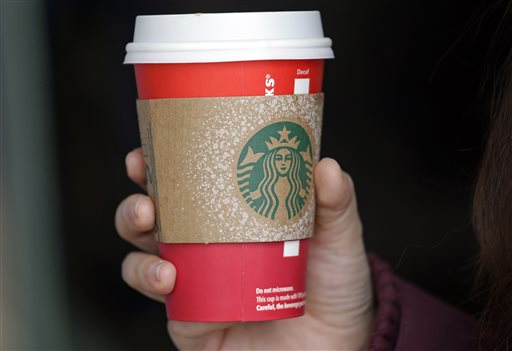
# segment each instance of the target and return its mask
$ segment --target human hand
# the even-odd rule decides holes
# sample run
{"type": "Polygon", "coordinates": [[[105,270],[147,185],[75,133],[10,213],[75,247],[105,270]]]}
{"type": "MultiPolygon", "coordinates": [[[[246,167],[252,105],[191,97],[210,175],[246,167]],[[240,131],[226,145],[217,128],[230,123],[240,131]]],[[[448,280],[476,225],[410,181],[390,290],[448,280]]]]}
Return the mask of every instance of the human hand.
{"type": "MultiPolygon", "coordinates": [[[[307,278],[307,301],[304,316],[298,318],[260,322],[228,323],[211,323],[168,321],[168,331],[176,346],[181,349],[315,349],[360,350],[366,348],[370,337],[374,312],[369,268],[362,238],[362,226],[358,215],[353,183],[349,176],[341,170],[335,160],[326,158],[319,162],[315,169],[315,182],[317,203],[315,233],[310,242],[307,278]]],[[[172,292],[177,272],[174,265],[157,257],[158,248],[153,233],[155,218],[155,208],[150,198],[141,194],[128,196],[118,207],[115,220],[117,230],[123,238],[146,252],[131,252],[122,263],[122,275],[127,284],[145,295],[158,301],[164,302],[164,295],[172,292]]],[[[146,183],[143,158],[140,148],[127,154],[126,163],[128,176],[144,188],[146,183]]]]}

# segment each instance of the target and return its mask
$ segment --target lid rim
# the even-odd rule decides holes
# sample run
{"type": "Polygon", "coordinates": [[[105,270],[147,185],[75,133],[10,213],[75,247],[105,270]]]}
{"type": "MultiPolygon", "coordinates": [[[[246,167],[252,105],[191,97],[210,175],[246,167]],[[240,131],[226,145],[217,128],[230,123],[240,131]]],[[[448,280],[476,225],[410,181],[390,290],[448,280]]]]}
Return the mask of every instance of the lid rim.
{"type": "Polygon", "coordinates": [[[126,45],[126,54],[124,63],[152,63],[225,62],[241,61],[299,59],[326,59],[335,57],[332,51],[332,40],[324,35],[319,11],[247,12],[194,14],[143,16],[137,16],[133,42],[126,45]]]}
{"type": "Polygon", "coordinates": [[[235,41],[231,40],[221,41],[183,42],[131,42],[126,45],[127,54],[133,51],[171,51],[194,50],[211,50],[234,49],[261,48],[316,48],[323,47],[330,48],[332,45],[332,39],[325,37],[323,38],[299,39],[260,40],[253,40],[235,41]]]}
{"type": "Polygon", "coordinates": [[[315,48],[309,49],[299,48],[285,48],[277,50],[264,50],[258,49],[236,50],[221,50],[199,51],[171,51],[165,52],[159,51],[147,52],[149,51],[137,52],[131,52],[126,55],[124,64],[159,64],[182,63],[205,63],[228,62],[253,61],[276,60],[303,60],[330,59],[334,58],[334,54],[331,48],[315,48]]]}

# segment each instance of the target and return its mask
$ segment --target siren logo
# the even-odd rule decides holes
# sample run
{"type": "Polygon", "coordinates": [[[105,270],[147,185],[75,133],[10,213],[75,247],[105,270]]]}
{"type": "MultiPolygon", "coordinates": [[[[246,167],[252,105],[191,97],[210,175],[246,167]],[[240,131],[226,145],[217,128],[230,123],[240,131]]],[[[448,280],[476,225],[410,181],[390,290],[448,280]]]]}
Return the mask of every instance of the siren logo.
{"type": "Polygon", "coordinates": [[[296,123],[287,121],[282,121],[265,126],[251,137],[241,151],[237,165],[237,178],[239,190],[247,203],[254,211],[268,219],[284,223],[297,217],[306,203],[311,192],[313,169],[312,147],[309,135],[303,127],[296,123]]]}

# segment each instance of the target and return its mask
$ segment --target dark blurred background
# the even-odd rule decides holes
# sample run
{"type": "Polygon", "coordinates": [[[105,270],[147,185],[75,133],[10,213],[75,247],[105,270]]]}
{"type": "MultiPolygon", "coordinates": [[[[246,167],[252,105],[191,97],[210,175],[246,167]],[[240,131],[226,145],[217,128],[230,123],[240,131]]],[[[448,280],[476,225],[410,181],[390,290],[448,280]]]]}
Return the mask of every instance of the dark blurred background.
{"type": "Polygon", "coordinates": [[[326,99],[322,155],[336,158],[355,180],[368,249],[386,259],[397,273],[437,296],[475,315],[479,306],[470,298],[477,248],[470,222],[471,195],[487,125],[488,96],[483,88],[487,51],[505,5],[502,1],[465,0],[317,1],[198,1],[148,1],[52,0],[42,1],[2,0],[2,127],[2,283],[2,345],[5,349],[148,350],[173,349],[166,333],[164,307],[132,291],[120,279],[120,263],[132,248],[117,236],[112,222],[117,204],[127,195],[140,190],[125,176],[124,159],[127,152],[139,145],[135,100],[136,90],[132,66],[122,65],[125,45],[132,40],[135,15],[213,12],[300,10],[321,10],[325,34],[333,39],[336,59],[327,63],[324,87],[326,99]]]}

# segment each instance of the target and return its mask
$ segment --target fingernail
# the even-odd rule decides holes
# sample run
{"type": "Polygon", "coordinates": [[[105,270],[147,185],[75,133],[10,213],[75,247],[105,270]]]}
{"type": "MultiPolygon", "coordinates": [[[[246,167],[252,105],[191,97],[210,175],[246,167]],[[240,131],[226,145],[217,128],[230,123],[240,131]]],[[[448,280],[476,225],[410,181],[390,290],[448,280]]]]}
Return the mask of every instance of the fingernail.
{"type": "Polygon", "coordinates": [[[151,269],[152,269],[153,275],[155,277],[156,281],[160,281],[161,279],[161,268],[167,263],[163,261],[159,261],[153,265],[151,269]]]}
{"type": "Polygon", "coordinates": [[[139,208],[141,204],[145,199],[143,198],[139,198],[141,199],[138,199],[134,206],[133,210],[134,212],[134,218],[137,219],[138,217],[139,208]]]}

